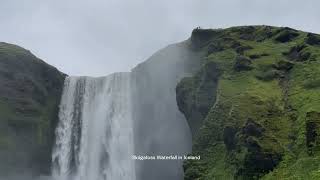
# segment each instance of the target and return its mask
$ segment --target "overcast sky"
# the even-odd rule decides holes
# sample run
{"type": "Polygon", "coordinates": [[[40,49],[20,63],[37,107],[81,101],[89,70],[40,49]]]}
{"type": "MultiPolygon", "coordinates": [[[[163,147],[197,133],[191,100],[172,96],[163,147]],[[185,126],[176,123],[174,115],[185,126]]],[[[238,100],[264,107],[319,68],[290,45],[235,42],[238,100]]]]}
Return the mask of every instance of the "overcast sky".
{"type": "Polygon", "coordinates": [[[128,71],[137,64],[143,61],[155,52],[169,44],[185,40],[190,36],[192,29],[198,26],[205,28],[218,28],[243,25],[263,24],[281,26],[288,26],[302,30],[320,33],[320,0],[192,0],[81,0],[0,0],[0,41],[17,44],[32,51],[36,55],[67,74],[74,75],[83,75],[100,76],[120,71],[128,71]]]}

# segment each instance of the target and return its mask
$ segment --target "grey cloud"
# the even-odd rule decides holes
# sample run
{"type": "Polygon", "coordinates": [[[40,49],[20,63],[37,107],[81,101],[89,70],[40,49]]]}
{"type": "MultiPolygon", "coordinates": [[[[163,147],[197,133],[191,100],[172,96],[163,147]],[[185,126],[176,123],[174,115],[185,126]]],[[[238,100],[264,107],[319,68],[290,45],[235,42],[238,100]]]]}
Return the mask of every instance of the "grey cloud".
{"type": "Polygon", "coordinates": [[[41,58],[65,72],[72,75],[86,75],[99,76],[118,71],[128,71],[136,65],[144,60],[157,50],[169,44],[187,39],[193,28],[199,26],[207,28],[220,28],[241,25],[266,24],[280,26],[288,26],[299,29],[319,33],[320,29],[319,19],[320,13],[316,8],[320,6],[320,2],[313,0],[306,1],[290,0],[203,0],[199,1],[185,0],[166,0],[160,1],[134,0],[67,0],[1,0],[0,5],[0,41],[4,41],[17,44],[29,49],[41,58]]]}

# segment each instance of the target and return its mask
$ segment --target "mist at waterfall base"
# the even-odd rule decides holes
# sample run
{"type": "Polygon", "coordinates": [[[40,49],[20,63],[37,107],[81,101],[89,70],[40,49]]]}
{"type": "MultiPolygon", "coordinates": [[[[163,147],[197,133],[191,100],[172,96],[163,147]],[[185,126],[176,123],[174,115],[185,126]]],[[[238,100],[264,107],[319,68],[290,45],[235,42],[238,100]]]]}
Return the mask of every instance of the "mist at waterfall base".
{"type": "Polygon", "coordinates": [[[157,52],[146,61],[135,67],[131,72],[123,73],[117,73],[104,77],[95,78],[89,77],[67,77],[61,99],[58,125],[56,131],[56,140],[52,155],[52,176],[32,177],[28,178],[27,174],[17,175],[5,180],[137,180],[183,180],[182,160],[149,160],[141,161],[132,159],[132,155],[182,155],[188,155],[191,151],[191,135],[187,122],[182,114],[178,109],[176,102],[175,86],[184,77],[189,76],[197,69],[199,61],[194,53],[190,50],[187,42],[177,44],[171,45],[157,52]]]}
{"type": "MultiPolygon", "coordinates": [[[[157,52],[146,61],[133,69],[131,73],[132,81],[132,109],[134,122],[135,152],[138,155],[184,155],[191,152],[191,135],[187,122],[182,114],[178,109],[176,101],[176,93],[175,89],[177,84],[183,77],[190,76],[193,72],[197,70],[199,62],[197,55],[190,51],[188,42],[184,42],[177,44],[171,45],[157,52]]],[[[148,160],[144,161],[136,161],[136,167],[137,179],[142,180],[178,180],[183,179],[183,174],[182,161],[168,160],[148,160]]]]}
{"type": "Polygon", "coordinates": [[[188,61],[193,56],[189,53],[186,43],[170,46],[158,52],[145,62],[140,64],[129,73],[118,73],[99,78],[81,77],[68,77],[65,81],[65,85],[61,103],[59,117],[60,121],[56,133],[56,143],[53,153],[53,179],[58,180],[148,180],[178,180],[183,178],[182,160],[156,160],[136,161],[132,159],[132,155],[185,155],[191,152],[191,137],[189,128],[185,119],[178,109],[175,98],[175,87],[178,81],[191,72],[190,67],[196,67],[188,61]]]}
{"type": "Polygon", "coordinates": [[[160,160],[134,161],[131,155],[184,155],[189,153],[191,149],[191,138],[188,126],[183,116],[178,110],[175,98],[175,87],[178,81],[190,71],[190,67],[195,67],[188,62],[191,56],[185,44],[170,46],[153,55],[150,59],[134,68],[131,73],[118,73],[99,78],[81,77],[68,77],[65,81],[65,85],[60,107],[59,117],[60,121],[56,132],[56,143],[53,153],[53,178],[59,180],[138,180],[178,180],[183,178],[182,160],[160,160]]]}

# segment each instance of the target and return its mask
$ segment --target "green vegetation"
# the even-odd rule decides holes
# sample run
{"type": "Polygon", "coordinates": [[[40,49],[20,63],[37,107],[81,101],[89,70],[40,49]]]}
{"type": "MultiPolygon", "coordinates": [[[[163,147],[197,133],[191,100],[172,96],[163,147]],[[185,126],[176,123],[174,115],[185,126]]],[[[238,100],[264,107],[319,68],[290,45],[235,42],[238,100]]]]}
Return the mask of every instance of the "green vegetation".
{"type": "Polygon", "coordinates": [[[0,43],[0,133],[0,174],[3,175],[19,172],[23,170],[29,169],[34,173],[47,173],[50,171],[51,157],[51,153],[54,135],[54,128],[57,121],[58,108],[65,75],[61,73],[55,68],[47,64],[30,53],[29,51],[15,45],[4,43],[0,43]]]}
{"type": "Polygon", "coordinates": [[[186,161],[184,167],[186,180],[241,179],[320,179],[320,166],[318,162],[320,157],[320,56],[319,35],[307,33],[288,28],[282,28],[266,26],[245,26],[225,29],[211,30],[195,29],[192,34],[191,41],[193,50],[198,51],[207,50],[207,55],[204,59],[202,67],[194,77],[185,78],[178,85],[176,89],[179,109],[184,113],[193,132],[193,155],[201,155],[201,161],[186,161]]]}

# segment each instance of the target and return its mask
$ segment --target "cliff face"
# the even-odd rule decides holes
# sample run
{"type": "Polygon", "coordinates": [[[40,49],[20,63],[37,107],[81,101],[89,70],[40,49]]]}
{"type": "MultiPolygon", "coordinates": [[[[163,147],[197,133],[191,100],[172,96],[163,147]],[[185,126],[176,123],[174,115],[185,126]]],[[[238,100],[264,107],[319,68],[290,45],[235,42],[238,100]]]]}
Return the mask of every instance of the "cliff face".
{"type": "MultiPolygon", "coordinates": [[[[58,119],[59,104],[65,75],[37,58],[28,51],[15,45],[0,43],[0,156],[0,179],[7,176],[17,175],[17,172],[25,173],[29,176],[31,171],[35,177],[39,174],[49,174],[51,163],[51,152],[54,141],[54,133],[58,119]]],[[[190,76],[198,70],[200,59],[204,54],[200,51],[192,51],[190,40],[180,43],[171,45],[157,52],[144,62],[135,67],[131,73],[132,87],[132,103],[134,123],[135,155],[183,155],[191,152],[191,137],[188,125],[183,115],[178,109],[175,99],[175,87],[182,77],[190,76]]],[[[170,180],[183,179],[182,161],[136,161],[137,179],[142,180],[147,179],[160,180],[165,179],[170,180]]],[[[21,179],[20,173],[17,179],[21,179]]]]}
{"type": "Polygon", "coordinates": [[[192,130],[193,138],[193,155],[201,155],[201,161],[188,161],[184,162],[185,180],[202,179],[300,179],[319,179],[320,175],[318,165],[320,154],[320,100],[320,35],[298,31],[293,29],[264,26],[248,26],[214,30],[194,29],[191,39],[193,50],[206,52],[206,56],[203,61],[200,70],[191,77],[184,78],[178,85],[176,89],[178,106],[185,116],[192,130]]]}
{"type": "MultiPolygon", "coordinates": [[[[178,107],[184,114],[191,129],[193,140],[193,155],[201,155],[201,161],[188,160],[184,164],[185,179],[284,179],[320,179],[318,163],[320,154],[320,35],[302,32],[293,29],[264,26],[248,26],[214,30],[195,29],[189,41],[167,47],[154,55],[148,60],[132,70],[135,131],[136,154],[141,155],[180,153],[189,152],[189,139],[188,128],[174,103],[175,89],[178,107]]],[[[4,176],[23,171],[46,174],[50,172],[51,154],[59,104],[65,75],[37,58],[28,51],[15,45],[0,43],[0,175],[4,176]]],[[[140,179],[176,179],[182,176],[179,162],[138,162],[137,172],[140,179]]]]}
{"type": "Polygon", "coordinates": [[[0,160],[0,175],[5,176],[14,173],[27,171],[35,174],[44,173],[49,173],[51,161],[51,152],[54,136],[54,128],[57,120],[58,108],[65,75],[60,72],[55,68],[47,64],[33,55],[28,51],[20,47],[5,43],[0,43],[0,160]]]}

